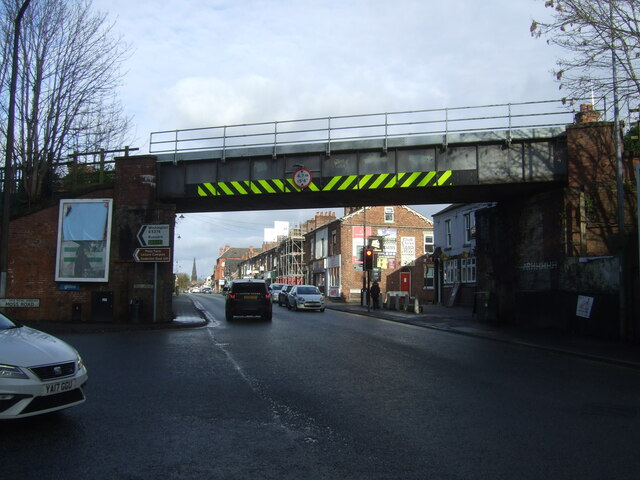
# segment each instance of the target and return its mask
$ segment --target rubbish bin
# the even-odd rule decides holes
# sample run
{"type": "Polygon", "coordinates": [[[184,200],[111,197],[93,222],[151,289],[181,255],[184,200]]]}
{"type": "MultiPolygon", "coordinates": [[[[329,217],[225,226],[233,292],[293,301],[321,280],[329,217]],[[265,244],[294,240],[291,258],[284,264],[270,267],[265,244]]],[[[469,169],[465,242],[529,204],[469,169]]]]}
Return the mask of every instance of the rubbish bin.
{"type": "Polygon", "coordinates": [[[129,318],[131,323],[141,323],[142,308],[143,300],[138,297],[133,297],[130,301],[130,314],[129,318]]]}

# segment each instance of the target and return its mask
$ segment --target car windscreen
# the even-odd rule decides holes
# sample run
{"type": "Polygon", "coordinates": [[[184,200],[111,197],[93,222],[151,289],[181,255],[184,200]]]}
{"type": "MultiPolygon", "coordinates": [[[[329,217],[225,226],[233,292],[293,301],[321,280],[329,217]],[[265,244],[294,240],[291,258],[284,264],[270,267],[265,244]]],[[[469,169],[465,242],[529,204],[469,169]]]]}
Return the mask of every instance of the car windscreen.
{"type": "Polygon", "coordinates": [[[15,328],[19,327],[19,325],[15,323],[8,318],[1,314],[0,315],[0,330],[15,328]]]}
{"type": "Polygon", "coordinates": [[[265,284],[259,283],[238,283],[233,285],[232,290],[233,293],[259,293],[263,294],[266,293],[266,288],[265,284]]]}
{"type": "Polygon", "coordinates": [[[319,290],[315,287],[298,287],[297,292],[299,294],[320,294],[319,290]]]}

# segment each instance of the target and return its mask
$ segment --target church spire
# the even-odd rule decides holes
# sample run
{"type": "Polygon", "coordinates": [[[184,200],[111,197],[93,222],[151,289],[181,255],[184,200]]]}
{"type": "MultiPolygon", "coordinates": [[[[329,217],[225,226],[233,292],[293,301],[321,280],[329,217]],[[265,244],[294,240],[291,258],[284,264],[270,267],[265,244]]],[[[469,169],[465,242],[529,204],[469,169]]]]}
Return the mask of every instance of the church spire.
{"type": "Polygon", "coordinates": [[[193,283],[197,283],[197,278],[196,265],[196,261],[194,256],[192,271],[191,278],[191,282],[193,283]]]}

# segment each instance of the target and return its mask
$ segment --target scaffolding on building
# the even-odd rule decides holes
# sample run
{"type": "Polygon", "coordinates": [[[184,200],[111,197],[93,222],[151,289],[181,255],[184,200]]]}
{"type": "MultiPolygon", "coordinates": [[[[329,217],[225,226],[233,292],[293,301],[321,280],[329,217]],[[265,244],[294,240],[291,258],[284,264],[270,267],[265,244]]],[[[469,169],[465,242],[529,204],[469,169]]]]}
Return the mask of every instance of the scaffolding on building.
{"type": "Polygon", "coordinates": [[[279,237],[278,242],[278,254],[279,260],[277,268],[276,282],[295,285],[305,284],[305,269],[303,264],[304,250],[304,228],[298,225],[290,229],[288,236],[279,237]]]}

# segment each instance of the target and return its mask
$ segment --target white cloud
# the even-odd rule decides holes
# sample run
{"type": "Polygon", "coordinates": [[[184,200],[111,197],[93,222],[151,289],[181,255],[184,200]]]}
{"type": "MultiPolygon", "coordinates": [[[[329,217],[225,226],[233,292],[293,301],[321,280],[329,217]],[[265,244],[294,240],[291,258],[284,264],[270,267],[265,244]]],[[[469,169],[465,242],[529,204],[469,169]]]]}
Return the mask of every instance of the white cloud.
{"type": "MultiPolygon", "coordinates": [[[[530,38],[529,29],[531,18],[549,15],[541,1],[491,0],[450,0],[446,1],[404,0],[170,0],[160,2],[149,0],[94,0],[94,7],[108,13],[116,22],[115,29],[133,45],[134,52],[127,64],[122,96],[126,110],[134,116],[142,153],[146,151],[149,134],[153,131],[317,117],[515,102],[557,98],[561,96],[549,72],[553,69],[557,53],[543,41],[530,38]]],[[[273,220],[303,221],[313,215],[314,210],[231,214],[209,214],[177,227],[185,229],[176,248],[176,258],[189,274],[194,254],[211,268],[221,246],[260,246],[264,227],[273,226],[273,220]],[[216,228],[209,229],[209,222],[217,223],[216,228]]]]}

